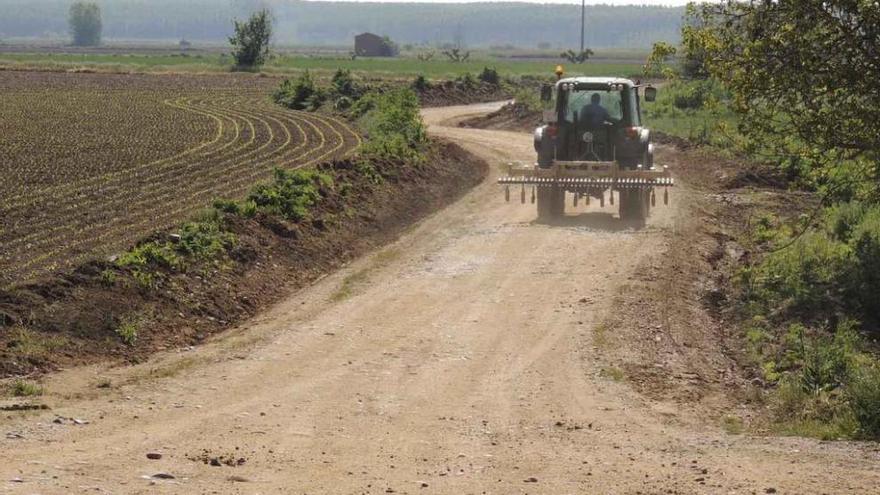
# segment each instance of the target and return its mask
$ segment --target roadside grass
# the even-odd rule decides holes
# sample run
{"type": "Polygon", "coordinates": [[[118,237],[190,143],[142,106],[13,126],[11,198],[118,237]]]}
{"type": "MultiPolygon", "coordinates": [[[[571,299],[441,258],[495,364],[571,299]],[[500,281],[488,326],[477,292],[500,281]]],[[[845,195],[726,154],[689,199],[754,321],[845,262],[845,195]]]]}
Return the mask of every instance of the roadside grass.
{"type": "Polygon", "coordinates": [[[128,346],[133,346],[137,342],[138,336],[144,324],[144,316],[139,314],[131,314],[122,317],[118,325],[114,330],[118,337],[128,346]]]}
{"type": "Polygon", "coordinates": [[[608,366],[610,367],[605,367],[600,370],[600,376],[604,377],[616,382],[621,382],[625,380],[626,376],[625,372],[621,369],[613,366],[608,366]]]}
{"type": "Polygon", "coordinates": [[[63,336],[48,336],[31,330],[23,326],[18,326],[11,329],[12,338],[8,345],[8,349],[14,355],[22,359],[37,360],[42,360],[52,353],[68,344],[68,339],[63,336]]]}
{"type": "Polygon", "coordinates": [[[600,323],[593,328],[593,342],[594,346],[600,349],[608,348],[609,342],[608,333],[611,327],[606,323],[600,323]]]}
{"type": "Polygon", "coordinates": [[[742,419],[736,416],[730,415],[725,415],[721,421],[721,426],[723,430],[727,433],[731,435],[739,435],[743,433],[745,429],[743,423],[742,419]]]}
{"type": "Polygon", "coordinates": [[[742,145],[742,138],[736,130],[737,118],[729,106],[729,95],[718,83],[699,80],[695,81],[673,80],[659,89],[656,102],[642,102],[642,112],[645,125],[655,131],[686,139],[696,144],[710,145],[722,151],[735,148],[742,145]]]}
{"type": "MultiPolygon", "coordinates": [[[[312,56],[279,54],[261,68],[261,72],[272,74],[291,74],[308,70],[323,76],[331,74],[340,68],[360,74],[367,74],[392,78],[411,78],[420,74],[430,78],[451,78],[466,73],[478,73],[486,66],[493,67],[506,76],[540,75],[545,76],[552,73],[558,61],[553,59],[543,60],[522,60],[491,57],[487,55],[460,62],[437,59],[425,61],[409,57],[385,58],[355,58],[336,56],[312,56]]],[[[0,53],[0,65],[17,68],[50,69],[65,70],[79,68],[113,72],[229,72],[232,64],[231,57],[217,54],[114,54],[38,53],[0,53]]],[[[635,60],[628,62],[617,59],[606,61],[599,59],[576,65],[565,64],[570,75],[608,75],[631,76],[641,72],[641,62],[635,60]]]]}
{"type": "Polygon", "coordinates": [[[35,382],[22,379],[15,379],[8,386],[8,394],[15,397],[31,397],[43,395],[45,391],[43,386],[35,382]]]}

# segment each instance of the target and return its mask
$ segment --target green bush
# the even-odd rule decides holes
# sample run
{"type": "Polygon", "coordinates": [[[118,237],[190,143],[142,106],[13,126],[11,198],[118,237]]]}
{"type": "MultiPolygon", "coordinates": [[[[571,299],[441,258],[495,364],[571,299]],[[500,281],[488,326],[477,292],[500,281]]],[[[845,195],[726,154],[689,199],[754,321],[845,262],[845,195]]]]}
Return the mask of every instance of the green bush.
{"type": "Polygon", "coordinates": [[[316,204],[321,197],[321,188],[332,187],[334,181],[330,176],[311,169],[305,170],[300,169],[290,170],[275,168],[274,173],[274,180],[270,183],[257,185],[248,196],[247,201],[252,202],[258,211],[280,215],[286,219],[298,221],[308,217],[309,209],[316,204]]]}
{"type": "Polygon", "coordinates": [[[496,68],[484,67],[478,76],[478,79],[482,82],[490,85],[497,86],[500,84],[500,79],[499,74],[496,68]]]}
{"type": "Polygon", "coordinates": [[[361,124],[366,130],[369,139],[361,146],[361,154],[369,159],[389,160],[402,159],[418,162],[423,158],[424,147],[427,143],[427,133],[419,112],[419,103],[416,95],[411,89],[399,89],[388,92],[368,94],[354,106],[352,113],[360,116],[361,124]]]}
{"type": "Polygon", "coordinates": [[[850,250],[847,246],[830,238],[822,232],[808,232],[800,237],[789,247],[768,256],[760,263],[749,277],[755,285],[750,292],[752,299],[771,308],[786,307],[794,311],[809,311],[814,308],[828,308],[828,302],[842,302],[842,285],[845,281],[851,261],[850,250]]]}
{"type": "Polygon", "coordinates": [[[853,372],[846,389],[846,397],[855,420],[858,425],[857,436],[866,439],[880,439],[880,368],[876,362],[862,364],[853,372]]]}
{"type": "Polygon", "coordinates": [[[419,92],[423,92],[430,88],[430,82],[426,79],[424,75],[419,75],[412,81],[412,87],[415,91],[419,92]]]}
{"type": "Polygon", "coordinates": [[[334,74],[331,81],[332,90],[336,95],[351,98],[356,98],[358,95],[358,90],[350,71],[345,69],[339,68],[334,74]]]}
{"type": "Polygon", "coordinates": [[[275,102],[291,109],[298,110],[316,110],[323,102],[325,98],[324,92],[318,88],[314,80],[307,70],[294,81],[286,79],[282,82],[278,90],[273,93],[273,98],[275,102]]]}

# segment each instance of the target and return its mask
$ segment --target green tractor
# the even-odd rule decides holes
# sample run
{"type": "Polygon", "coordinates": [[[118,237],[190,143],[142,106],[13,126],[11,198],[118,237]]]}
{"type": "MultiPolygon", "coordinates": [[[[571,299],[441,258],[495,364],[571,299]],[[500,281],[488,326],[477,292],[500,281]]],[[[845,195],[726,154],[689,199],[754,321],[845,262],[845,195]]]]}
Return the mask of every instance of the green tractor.
{"type": "Polygon", "coordinates": [[[656,204],[656,188],[664,188],[663,203],[668,203],[668,188],[675,184],[666,166],[659,170],[654,164],[650,130],[641,125],[640,89],[644,89],[644,99],[650,102],[656,98],[656,88],[639,85],[628,79],[607,77],[571,77],[558,80],[555,85],[547,85],[542,88],[541,100],[554,109],[544,112],[543,124],[535,130],[534,139],[537,161],[532,165],[510,164],[507,175],[498,180],[504,186],[509,201],[511,186],[521,185],[521,198],[525,203],[527,186],[532,189],[532,201],[537,203],[539,218],[550,219],[564,214],[566,193],[572,193],[575,206],[582,198],[588,205],[592,197],[604,207],[606,199],[614,206],[616,193],[620,219],[644,226],[652,205],[656,204]]]}

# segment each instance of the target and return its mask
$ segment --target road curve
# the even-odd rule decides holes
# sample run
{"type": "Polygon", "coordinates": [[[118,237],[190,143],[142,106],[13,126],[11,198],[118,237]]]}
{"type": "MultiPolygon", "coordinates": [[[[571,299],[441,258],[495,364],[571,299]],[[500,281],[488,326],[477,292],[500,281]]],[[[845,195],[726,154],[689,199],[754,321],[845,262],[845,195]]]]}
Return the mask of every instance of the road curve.
{"type": "MultiPolygon", "coordinates": [[[[491,179],[451,206],[415,226],[397,242],[296,294],[234,331],[198,349],[160,356],[146,364],[124,369],[88,368],[61,373],[48,381],[54,411],[0,420],[0,493],[544,493],[548,494],[727,493],[871,493],[880,483],[880,465],[875,457],[853,457],[850,448],[804,440],[730,436],[689,411],[649,401],[600,373],[591,327],[608,315],[610,299],[677,217],[675,206],[657,210],[646,230],[634,231],[619,226],[609,211],[583,206],[557,225],[536,224],[534,205],[507,204],[491,179]],[[109,377],[114,387],[108,391],[94,387],[99,378],[109,377]],[[68,419],[54,422],[55,415],[89,421],[79,425],[68,419]],[[159,472],[174,475],[174,479],[149,478],[159,472]],[[163,455],[158,461],[145,458],[151,452],[163,455]]],[[[491,163],[494,177],[501,162],[532,157],[530,135],[459,128],[443,124],[492,106],[424,110],[431,132],[459,143],[491,163]]]]}

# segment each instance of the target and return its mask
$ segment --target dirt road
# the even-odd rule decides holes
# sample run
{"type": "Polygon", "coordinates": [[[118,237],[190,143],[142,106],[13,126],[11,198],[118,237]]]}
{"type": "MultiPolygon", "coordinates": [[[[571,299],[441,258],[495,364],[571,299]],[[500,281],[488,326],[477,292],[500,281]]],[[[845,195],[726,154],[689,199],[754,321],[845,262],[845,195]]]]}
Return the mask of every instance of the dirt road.
{"type": "MultiPolygon", "coordinates": [[[[52,412],[16,413],[0,422],[0,493],[543,493],[547,494],[762,493],[878,493],[880,461],[870,446],[730,435],[695,409],[648,401],[603,371],[592,328],[609,313],[609,296],[625,284],[639,260],[656,248],[656,237],[680,221],[674,206],[656,211],[645,231],[624,230],[595,204],[557,225],[536,224],[534,205],[505,204],[498,188],[489,182],[414,228],[399,241],[294,295],[257,319],[201,348],[168,354],[130,369],[75,369],[48,379],[52,412]],[[161,453],[161,460],[147,460],[147,453],[161,453]]],[[[531,158],[530,135],[442,126],[445,121],[490,108],[482,106],[425,110],[433,134],[453,139],[491,162],[496,176],[499,162],[531,158]]]]}

